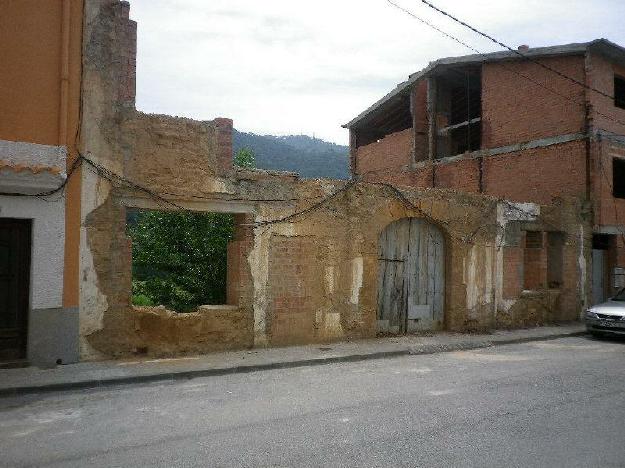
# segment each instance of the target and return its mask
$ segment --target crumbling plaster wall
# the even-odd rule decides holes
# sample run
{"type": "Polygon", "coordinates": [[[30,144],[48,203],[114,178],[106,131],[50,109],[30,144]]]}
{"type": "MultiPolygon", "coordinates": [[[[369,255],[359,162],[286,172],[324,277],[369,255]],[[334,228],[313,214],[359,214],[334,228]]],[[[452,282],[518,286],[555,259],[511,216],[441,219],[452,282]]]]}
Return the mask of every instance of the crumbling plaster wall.
{"type": "MultiPolygon", "coordinates": [[[[501,211],[501,202],[491,198],[439,189],[396,189],[384,184],[321,180],[300,180],[293,174],[231,168],[231,121],[225,119],[203,122],[166,116],[145,115],[134,110],[134,77],[128,70],[134,59],[127,54],[136,31],[125,3],[112,0],[87,0],[84,51],[83,113],[81,151],[94,162],[133,184],[108,179],[88,164],[83,173],[81,248],[81,302],[80,315],[81,357],[87,359],[143,353],[160,356],[245,347],[317,342],[376,336],[378,240],[381,231],[391,222],[408,216],[423,217],[439,226],[446,236],[445,328],[451,330],[486,329],[502,323],[528,323],[526,299],[502,303],[504,233],[513,216],[501,211]],[[240,225],[235,248],[229,248],[230,260],[237,265],[236,287],[229,288],[229,305],[203,306],[191,314],[178,314],[159,307],[132,307],[131,302],[131,246],[125,231],[126,207],[234,212],[240,225]],[[336,193],[324,204],[284,222],[271,222],[295,214],[336,193]],[[512,319],[497,319],[502,310],[512,319]]],[[[561,223],[560,214],[547,214],[553,223],[561,223]]],[[[540,222],[545,213],[540,212],[529,221],[540,222]]],[[[578,243],[567,237],[573,252],[578,243]]]]}

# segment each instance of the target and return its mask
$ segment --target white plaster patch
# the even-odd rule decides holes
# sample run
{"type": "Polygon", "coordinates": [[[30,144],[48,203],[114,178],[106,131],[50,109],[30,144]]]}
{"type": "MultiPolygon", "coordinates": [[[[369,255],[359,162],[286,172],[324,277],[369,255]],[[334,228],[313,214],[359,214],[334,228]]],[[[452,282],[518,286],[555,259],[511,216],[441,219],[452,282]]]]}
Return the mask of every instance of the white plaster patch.
{"type": "Polygon", "coordinates": [[[97,286],[97,276],[91,251],[87,246],[86,233],[86,229],[81,229],[81,245],[84,246],[81,250],[81,266],[82,278],[80,290],[81,300],[80,315],[80,319],[79,323],[81,336],[87,335],[102,329],[103,327],[103,317],[105,312],[108,308],[108,302],[106,296],[101,293],[97,286]]]}
{"type": "Polygon", "coordinates": [[[477,306],[487,304],[492,301],[493,291],[493,287],[492,268],[493,270],[492,249],[490,246],[482,246],[474,245],[471,248],[468,258],[463,260],[464,268],[463,280],[466,286],[466,300],[467,308],[469,312],[473,311],[477,306]]]}
{"type": "Polygon", "coordinates": [[[341,317],[340,313],[336,312],[329,312],[324,315],[324,337],[329,338],[338,338],[343,336],[343,330],[341,322],[341,317]]]}
{"type": "Polygon", "coordinates": [[[268,256],[269,246],[270,230],[262,227],[259,227],[254,229],[254,244],[248,258],[254,289],[254,299],[253,303],[254,317],[254,346],[265,346],[268,344],[266,332],[266,323],[267,295],[269,268],[269,260],[268,256]]]}
{"type": "Polygon", "coordinates": [[[327,266],[325,269],[325,273],[324,277],[325,283],[325,289],[327,294],[330,295],[334,292],[334,267],[332,266],[327,266]]]}
{"type": "Polygon", "coordinates": [[[357,257],[351,260],[352,268],[352,283],[351,292],[350,303],[357,305],[359,302],[359,298],[360,290],[362,286],[363,278],[363,257],[357,257]]]}
{"type": "Polygon", "coordinates": [[[87,239],[87,232],[85,227],[85,219],[90,212],[100,206],[109,194],[109,184],[101,181],[99,177],[88,171],[82,171],[82,219],[80,235],[80,269],[81,273],[80,284],[80,309],[79,318],[80,352],[81,358],[96,359],[103,356],[91,346],[86,339],[86,336],[103,328],[103,315],[108,308],[108,302],[106,296],[100,292],[92,254],[87,239]]]}

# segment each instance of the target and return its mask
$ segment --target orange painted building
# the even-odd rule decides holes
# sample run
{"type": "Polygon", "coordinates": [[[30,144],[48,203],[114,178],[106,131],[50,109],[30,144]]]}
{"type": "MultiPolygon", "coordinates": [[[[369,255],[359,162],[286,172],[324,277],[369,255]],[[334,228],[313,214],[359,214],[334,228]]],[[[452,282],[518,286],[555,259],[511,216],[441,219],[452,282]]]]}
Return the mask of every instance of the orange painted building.
{"type": "Polygon", "coordinates": [[[0,0],[0,62],[3,66],[0,72],[0,361],[30,362],[34,364],[48,364],[77,361],[78,357],[79,256],[80,222],[80,168],[72,171],[77,157],[80,113],[83,0],[0,0]]]}

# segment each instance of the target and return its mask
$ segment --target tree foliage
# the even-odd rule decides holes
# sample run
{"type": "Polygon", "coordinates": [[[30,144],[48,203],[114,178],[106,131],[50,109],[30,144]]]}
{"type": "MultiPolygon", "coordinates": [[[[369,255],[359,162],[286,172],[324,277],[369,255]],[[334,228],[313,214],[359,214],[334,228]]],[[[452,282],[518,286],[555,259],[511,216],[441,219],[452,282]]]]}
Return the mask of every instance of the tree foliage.
{"type": "Polygon", "coordinates": [[[137,305],[162,305],[180,312],[188,312],[204,304],[225,304],[226,298],[227,244],[233,238],[234,226],[233,215],[221,213],[168,212],[156,211],[141,211],[133,216],[133,221],[128,226],[128,233],[132,240],[133,278],[133,303],[137,305]]]}
{"type": "Polygon", "coordinates": [[[255,168],[256,166],[255,155],[253,151],[248,147],[244,147],[239,150],[235,155],[234,159],[234,163],[236,166],[248,168],[255,168]]]}

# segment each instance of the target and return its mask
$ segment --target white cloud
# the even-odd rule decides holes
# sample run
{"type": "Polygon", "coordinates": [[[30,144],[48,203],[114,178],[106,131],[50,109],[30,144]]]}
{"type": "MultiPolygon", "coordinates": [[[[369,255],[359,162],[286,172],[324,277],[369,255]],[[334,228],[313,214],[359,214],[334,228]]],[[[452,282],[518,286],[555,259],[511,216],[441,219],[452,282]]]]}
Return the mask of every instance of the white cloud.
{"type": "MultiPolygon", "coordinates": [[[[201,119],[223,116],[233,118],[237,129],[259,133],[283,134],[306,133],[340,143],[347,143],[347,131],[340,127],[413,73],[439,57],[471,53],[466,49],[392,7],[384,0],[317,0],[313,2],[286,0],[132,0],[131,15],[138,23],[137,107],[143,111],[181,115],[201,119]]],[[[587,1],[583,0],[513,0],[494,2],[487,0],[462,1],[452,0],[435,0],[436,4],[514,46],[524,43],[534,46],[586,41],[602,36],[624,45],[625,33],[620,23],[625,9],[620,0],[587,1]]],[[[496,46],[441,16],[417,0],[397,0],[400,4],[483,51],[497,50],[496,46]]]]}

